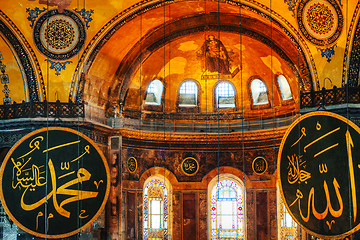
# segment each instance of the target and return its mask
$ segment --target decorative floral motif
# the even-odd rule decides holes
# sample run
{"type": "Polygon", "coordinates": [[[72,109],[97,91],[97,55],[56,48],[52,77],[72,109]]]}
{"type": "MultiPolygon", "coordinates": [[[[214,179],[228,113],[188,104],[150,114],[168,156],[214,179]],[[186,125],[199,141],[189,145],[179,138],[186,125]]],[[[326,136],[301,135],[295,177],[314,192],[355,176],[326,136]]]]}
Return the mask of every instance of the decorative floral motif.
{"type": "Polygon", "coordinates": [[[84,20],[86,24],[86,27],[89,28],[89,21],[90,23],[93,19],[91,18],[91,14],[95,13],[93,12],[95,11],[91,9],[88,11],[87,12],[84,8],[80,10],[76,9],[75,8],[75,12],[76,12],[81,15],[84,20]]]}
{"type": "Polygon", "coordinates": [[[71,61],[67,61],[62,63],[60,62],[54,62],[50,60],[45,60],[51,63],[50,69],[53,69],[57,72],[54,74],[59,75],[60,75],[60,71],[63,70],[65,70],[66,66],[66,64],[71,63],[72,63],[71,61]]]}
{"type": "Polygon", "coordinates": [[[27,12],[29,16],[26,18],[31,22],[30,27],[33,27],[35,21],[42,12],[46,11],[46,10],[45,6],[42,10],[37,7],[34,9],[27,8],[26,11],[27,12]]]}
{"type": "Polygon", "coordinates": [[[333,49],[338,45],[336,44],[331,47],[329,47],[325,49],[317,48],[318,51],[322,51],[321,52],[322,57],[326,57],[327,58],[327,62],[330,62],[331,60],[331,56],[335,54],[335,50],[333,49]]]}
{"type": "Polygon", "coordinates": [[[288,10],[292,12],[292,16],[295,16],[295,10],[296,8],[297,0],[284,0],[284,1],[288,6],[288,10]]]}

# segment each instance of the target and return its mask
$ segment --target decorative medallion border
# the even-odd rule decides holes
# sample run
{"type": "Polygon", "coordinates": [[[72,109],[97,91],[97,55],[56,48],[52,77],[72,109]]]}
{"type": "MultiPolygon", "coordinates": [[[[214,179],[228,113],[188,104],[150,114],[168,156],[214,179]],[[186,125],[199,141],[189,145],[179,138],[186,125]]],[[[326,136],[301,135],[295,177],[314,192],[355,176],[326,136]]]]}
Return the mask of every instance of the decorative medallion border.
{"type": "Polygon", "coordinates": [[[53,9],[44,13],[37,19],[33,31],[33,36],[35,44],[41,53],[52,59],[59,60],[66,60],[76,55],[85,43],[86,33],[85,26],[78,14],[70,10],[64,9],[62,13],[59,13],[57,9],[53,9]],[[65,38],[61,41],[58,36],[60,30],[67,34],[65,38]]]}
{"type": "MultiPolygon", "coordinates": [[[[314,44],[318,46],[327,46],[335,42],[339,37],[342,31],[343,27],[343,18],[342,11],[338,4],[335,0],[303,0],[298,3],[297,9],[297,16],[296,16],[299,28],[304,37],[309,41],[314,44]],[[309,17],[316,14],[309,14],[305,16],[306,12],[311,10],[315,11],[317,7],[321,7],[325,9],[319,14],[325,18],[326,14],[331,15],[334,27],[328,26],[324,28],[324,23],[320,22],[322,18],[317,19],[312,19],[309,17]],[[333,16],[332,10],[338,16],[333,16]],[[308,6],[312,2],[314,2],[312,6],[308,6]],[[326,30],[328,32],[322,32],[326,30]],[[328,4],[328,6],[324,5],[328,4]],[[318,20],[318,22],[315,21],[318,20]]],[[[327,18],[325,23],[331,23],[327,18]]]]}

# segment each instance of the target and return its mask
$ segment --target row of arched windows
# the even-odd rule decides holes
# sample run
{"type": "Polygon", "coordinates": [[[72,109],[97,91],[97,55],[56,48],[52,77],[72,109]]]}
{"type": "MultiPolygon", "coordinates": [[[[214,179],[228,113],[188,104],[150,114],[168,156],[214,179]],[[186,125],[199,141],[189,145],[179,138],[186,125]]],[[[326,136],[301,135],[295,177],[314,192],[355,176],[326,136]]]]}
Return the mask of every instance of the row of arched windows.
{"type": "MultiPolygon", "coordinates": [[[[219,82],[216,86],[215,90],[216,108],[235,108],[235,99],[236,93],[234,85],[229,81],[223,81],[219,82]]],[[[197,83],[193,80],[187,80],[182,82],[179,88],[178,93],[178,107],[196,107],[198,104],[198,87],[197,83]]],[[[266,84],[261,79],[255,79],[251,81],[250,87],[253,105],[263,105],[269,103],[268,94],[266,84]]],[[[156,80],[151,81],[147,88],[145,102],[145,104],[150,105],[161,105],[161,101],[163,93],[163,84],[160,80],[154,79],[156,80]]],[[[293,98],[291,90],[288,81],[284,75],[278,75],[277,81],[281,94],[281,96],[284,101],[289,100],[293,98]]]]}
{"type": "MultiPolygon", "coordinates": [[[[232,174],[221,174],[211,180],[208,186],[208,213],[209,239],[213,240],[222,239],[245,239],[245,197],[245,187],[242,181],[232,174]]],[[[171,239],[171,232],[170,228],[171,219],[170,215],[171,211],[171,183],[165,178],[157,175],[151,177],[145,181],[143,193],[143,240],[171,239]]],[[[279,197],[280,207],[280,239],[297,239],[298,231],[297,225],[287,211],[279,197]]]]}

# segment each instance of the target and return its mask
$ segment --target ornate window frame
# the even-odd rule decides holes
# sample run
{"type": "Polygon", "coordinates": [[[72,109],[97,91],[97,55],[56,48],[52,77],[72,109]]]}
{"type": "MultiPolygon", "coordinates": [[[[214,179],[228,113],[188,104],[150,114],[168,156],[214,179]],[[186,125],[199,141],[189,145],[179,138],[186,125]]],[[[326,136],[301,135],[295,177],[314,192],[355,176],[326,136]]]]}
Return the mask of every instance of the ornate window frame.
{"type": "MultiPolygon", "coordinates": [[[[240,199],[238,194],[236,194],[236,209],[237,213],[236,214],[237,224],[241,225],[236,233],[243,235],[239,238],[238,236],[236,239],[246,239],[246,201],[245,203],[246,197],[244,182],[234,175],[225,173],[226,174],[221,174],[213,178],[208,185],[208,197],[207,195],[208,203],[208,239],[210,240],[223,239],[225,238],[217,238],[217,229],[213,230],[213,226],[217,223],[214,217],[217,209],[217,205],[213,196],[215,192],[218,192],[217,187],[225,183],[225,187],[230,187],[239,191],[242,195],[242,199],[240,199]]],[[[230,231],[227,233],[231,235],[230,231]]]]}
{"type": "Polygon", "coordinates": [[[143,192],[143,209],[142,207],[143,215],[143,222],[142,220],[143,227],[143,239],[146,240],[153,239],[151,240],[160,239],[171,239],[172,221],[172,208],[171,210],[172,202],[172,190],[170,182],[164,176],[157,175],[149,177],[144,183],[143,192]],[[150,198],[154,198],[153,201],[156,201],[161,207],[161,211],[159,214],[162,219],[160,221],[160,228],[152,229],[151,226],[151,212],[150,198]],[[159,189],[152,189],[157,188],[159,189]]]}

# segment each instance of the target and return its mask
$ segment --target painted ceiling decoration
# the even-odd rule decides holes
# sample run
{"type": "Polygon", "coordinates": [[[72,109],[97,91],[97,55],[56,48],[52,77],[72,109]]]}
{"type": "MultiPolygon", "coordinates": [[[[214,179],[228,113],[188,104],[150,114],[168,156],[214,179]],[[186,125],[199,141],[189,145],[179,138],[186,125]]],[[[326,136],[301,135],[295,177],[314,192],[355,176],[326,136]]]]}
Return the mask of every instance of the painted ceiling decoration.
{"type": "Polygon", "coordinates": [[[342,31],[343,25],[343,19],[342,12],[338,4],[335,0],[303,0],[299,2],[297,10],[297,19],[300,30],[305,37],[312,43],[319,46],[317,50],[321,52],[321,56],[326,58],[329,63],[332,57],[335,53],[335,47],[338,45],[335,42],[339,37],[342,31]]]}
{"type": "Polygon", "coordinates": [[[25,38],[20,31],[6,14],[0,10],[0,29],[1,33],[6,39],[8,43],[14,50],[18,59],[19,64],[23,70],[24,81],[28,91],[26,99],[30,101],[38,102],[46,100],[46,94],[44,82],[40,65],[36,57],[34,52],[29,44],[25,38]]]}
{"type": "MultiPolygon", "coordinates": [[[[177,38],[196,32],[204,32],[212,30],[216,30],[236,32],[239,34],[245,34],[252,35],[259,40],[266,42],[276,50],[284,51],[284,48],[279,48],[268,38],[267,34],[270,30],[269,26],[263,25],[266,30],[254,29],[246,26],[246,22],[256,21],[256,18],[250,18],[245,15],[237,18],[227,13],[220,13],[221,23],[221,27],[217,22],[217,14],[200,12],[175,19],[169,20],[165,23],[158,26],[154,26],[153,30],[147,32],[131,49],[120,63],[116,72],[116,76],[109,92],[111,95],[111,99],[120,97],[121,100],[125,95],[129,78],[134,70],[136,65],[140,64],[139,59],[146,59],[146,54],[149,54],[156,49],[167,44],[177,38]],[[197,16],[199,22],[195,26],[193,22],[197,16]],[[167,32],[165,37],[163,33],[164,29],[168,29],[172,32],[167,32]],[[234,20],[241,23],[241,27],[235,24],[234,20]],[[145,51],[140,51],[139,45],[145,51]],[[192,27],[186,27],[189,23],[192,27]]],[[[167,1],[158,2],[143,4],[139,3],[127,9],[110,20],[96,35],[90,42],[79,61],[70,88],[69,100],[80,99],[79,95],[83,96],[82,92],[86,83],[80,81],[87,81],[85,77],[91,69],[92,64],[98,56],[98,54],[104,47],[111,38],[116,39],[124,26],[139,16],[148,12],[153,11],[165,5],[167,1]],[[90,49],[98,49],[89,53],[90,49]]],[[[299,63],[300,68],[301,80],[299,83],[303,91],[310,91],[313,87],[313,82],[319,88],[316,68],[310,53],[307,58],[304,54],[309,51],[304,43],[304,39],[298,34],[294,34],[294,29],[288,30],[288,26],[284,26],[277,20],[280,16],[276,19],[266,14],[253,7],[242,4],[240,6],[238,1],[229,1],[220,4],[235,6],[245,10],[239,10],[251,14],[256,14],[269,21],[280,30],[279,34],[284,41],[284,33],[289,41],[289,46],[295,46],[289,55],[289,51],[281,55],[291,63],[299,63]],[[298,50],[304,48],[302,52],[298,50]]],[[[175,1],[168,4],[169,8],[176,9],[178,4],[183,1],[175,1]]],[[[285,18],[281,20],[287,22],[285,18]]],[[[209,4],[214,1],[209,1],[209,4]]]]}
{"type": "MultiPolygon", "coordinates": [[[[360,84],[360,60],[359,62],[360,54],[360,19],[358,19],[357,22],[355,29],[353,38],[351,43],[352,47],[349,56],[350,54],[349,66],[347,70],[346,65],[346,61],[345,63],[346,58],[344,58],[344,66],[343,71],[342,86],[345,86],[346,82],[345,81],[347,76],[348,81],[348,85],[352,87],[358,87],[360,84]]],[[[357,8],[357,12],[360,11],[360,6],[358,3],[357,8]]],[[[348,39],[350,39],[349,36],[348,39]]]]}
{"type": "Polygon", "coordinates": [[[0,54],[0,66],[1,76],[0,74],[1,83],[4,84],[4,89],[1,91],[4,93],[5,97],[3,99],[3,103],[4,105],[9,104],[11,104],[11,99],[9,95],[10,91],[7,84],[9,84],[9,77],[7,73],[6,75],[6,65],[3,64],[1,60],[3,60],[3,57],[1,51],[0,54]]]}

